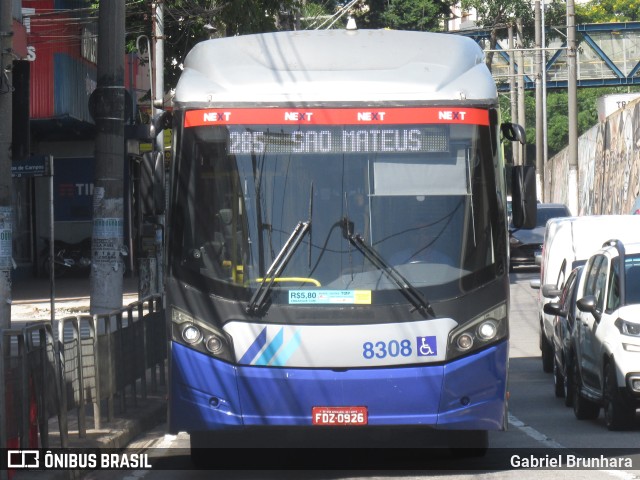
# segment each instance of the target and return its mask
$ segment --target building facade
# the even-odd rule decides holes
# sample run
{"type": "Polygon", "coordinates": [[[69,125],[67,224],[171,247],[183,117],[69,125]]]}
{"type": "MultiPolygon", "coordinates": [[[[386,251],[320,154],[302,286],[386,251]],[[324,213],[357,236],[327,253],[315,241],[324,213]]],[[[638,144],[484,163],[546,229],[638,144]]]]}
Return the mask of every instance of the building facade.
{"type": "MultiPolygon", "coordinates": [[[[14,178],[13,184],[14,198],[13,256],[17,267],[16,276],[41,275],[45,243],[43,238],[53,238],[69,242],[77,242],[92,235],[92,200],[95,164],[94,152],[95,124],[89,110],[89,97],[96,87],[98,30],[98,12],[89,8],[87,0],[14,0],[26,35],[25,56],[14,62],[14,109],[22,120],[14,124],[14,138],[13,161],[14,167],[35,157],[47,157],[53,159],[53,178],[42,176],[14,178]],[[50,184],[53,188],[54,223],[50,219],[50,184]]],[[[137,55],[124,53],[124,73],[127,104],[125,124],[132,125],[136,122],[138,101],[149,89],[149,71],[137,55]]],[[[132,178],[129,158],[125,156],[125,192],[130,192],[132,178]]],[[[124,213],[130,217],[130,210],[124,213]]]]}

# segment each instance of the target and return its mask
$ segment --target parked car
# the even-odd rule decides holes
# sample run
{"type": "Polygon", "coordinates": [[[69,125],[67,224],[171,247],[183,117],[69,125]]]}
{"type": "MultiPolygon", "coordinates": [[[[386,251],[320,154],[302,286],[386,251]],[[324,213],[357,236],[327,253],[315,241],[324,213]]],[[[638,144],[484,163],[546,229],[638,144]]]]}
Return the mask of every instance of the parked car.
{"type": "Polygon", "coordinates": [[[555,397],[564,398],[565,406],[572,406],[573,392],[571,381],[571,354],[572,340],[577,312],[577,293],[580,288],[584,270],[583,265],[579,265],[571,271],[560,293],[558,302],[550,302],[545,304],[544,311],[554,317],[553,324],[553,372],[555,397]]]}
{"type": "Polygon", "coordinates": [[[640,215],[640,196],[638,196],[635,200],[630,213],[634,215],[640,215]]]}
{"type": "Polygon", "coordinates": [[[570,216],[571,214],[567,206],[563,204],[553,203],[538,203],[537,208],[537,219],[535,228],[529,229],[517,229],[510,225],[509,230],[510,256],[510,270],[513,271],[514,266],[521,266],[525,265],[536,266],[536,255],[540,253],[544,237],[545,227],[548,220],[553,218],[570,216]]]}
{"type": "Polygon", "coordinates": [[[540,266],[540,277],[529,282],[532,289],[538,289],[538,319],[540,326],[540,345],[543,370],[549,373],[553,371],[553,316],[544,312],[545,303],[558,301],[559,294],[569,274],[577,265],[582,264],[610,238],[617,238],[627,242],[637,239],[640,231],[640,216],[618,215],[592,215],[556,218],[547,221],[541,255],[535,260],[540,266]]]}
{"type": "Polygon", "coordinates": [[[575,416],[579,419],[598,418],[600,407],[604,410],[605,425],[611,430],[622,430],[633,426],[636,419],[636,409],[640,407],[640,310],[640,243],[624,243],[619,240],[609,240],[588,260],[585,266],[583,288],[578,293],[577,307],[579,311],[575,323],[572,367],[573,405],[575,416]]]}

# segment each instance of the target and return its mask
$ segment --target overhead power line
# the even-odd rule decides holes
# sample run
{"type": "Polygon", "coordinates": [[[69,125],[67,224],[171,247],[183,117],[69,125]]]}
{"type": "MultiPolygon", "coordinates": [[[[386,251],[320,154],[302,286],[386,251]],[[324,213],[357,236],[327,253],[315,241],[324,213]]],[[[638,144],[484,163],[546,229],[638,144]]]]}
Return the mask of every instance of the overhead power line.
{"type": "Polygon", "coordinates": [[[316,30],[320,29],[327,24],[330,19],[335,18],[326,28],[327,29],[331,28],[335,23],[357,3],[361,0],[351,0],[349,3],[343,6],[333,15],[328,19],[321,23],[316,29],[316,30]]]}

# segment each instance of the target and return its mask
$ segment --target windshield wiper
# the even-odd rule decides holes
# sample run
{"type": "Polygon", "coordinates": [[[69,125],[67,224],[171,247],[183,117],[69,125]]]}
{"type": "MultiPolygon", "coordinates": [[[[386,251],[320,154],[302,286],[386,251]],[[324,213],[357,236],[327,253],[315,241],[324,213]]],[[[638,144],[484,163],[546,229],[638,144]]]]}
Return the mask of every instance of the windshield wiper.
{"type": "Polygon", "coordinates": [[[354,223],[347,218],[341,219],[342,234],[353,245],[375,266],[382,271],[396,284],[400,291],[412,304],[416,310],[423,312],[425,311],[435,318],[436,315],[430,304],[413,285],[400,274],[394,267],[389,264],[381,257],[377,251],[367,244],[362,235],[353,232],[354,227],[354,223]]]}
{"type": "Polygon", "coordinates": [[[255,314],[259,313],[263,306],[270,290],[276,279],[285,267],[307,233],[310,230],[311,224],[310,220],[305,222],[299,221],[290,236],[277,255],[264,276],[261,283],[255,292],[246,308],[247,313],[251,314],[255,314]]]}

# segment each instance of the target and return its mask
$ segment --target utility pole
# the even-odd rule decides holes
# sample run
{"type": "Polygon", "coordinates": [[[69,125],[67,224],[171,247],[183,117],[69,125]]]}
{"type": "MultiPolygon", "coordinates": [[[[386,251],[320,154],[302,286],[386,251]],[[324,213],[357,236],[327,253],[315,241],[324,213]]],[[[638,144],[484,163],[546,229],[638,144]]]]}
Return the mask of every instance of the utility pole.
{"type": "MultiPolygon", "coordinates": [[[[155,3],[154,26],[154,43],[155,53],[154,57],[155,65],[155,95],[153,112],[154,116],[162,113],[164,105],[164,0],[157,0],[155,3]]],[[[163,291],[164,282],[163,279],[163,263],[164,231],[165,223],[164,214],[156,215],[156,233],[155,237],[156,263],[156,278],[153,293],[159,293],[163,291]]],[[[154,143],[154,150],[161,153],[161,160],[155,167],[164,169],[164,132],[160,131],[156,136],[154,143]]],[[[165,185],[156,185],[155,188],[162,188],[166,191],[165,185]]],[[[166,177],[162,175],[163,180],[166,177]]]]}
{"type": "Polygon", "coordinates": [[[12,76],[11,72],[13,60],[12,53],[12,0],[0,0],[0,69],[0,117],[3,121],[0,125],[0,328],[9,328],[11,323],[11,274],[13,265],[12,254],[12,228],[13,222],[11,157],[12,129],[12,76]]]}
{"type": "MultiPolygon", "coordinates": [[[[517,95],[517,85],[515,63],[515,50],[513,25],[509,25],[508,30],[509,52],[509,70],[510,92],[510,96],[511,116],[512,122],[518,122],[517,95]]],[[[512,153],[513,165],[517,165],[521,164],[520,159],[520,151],[514,142],[512,145],[512,153]]]]}
{"type": "MultiPolygon", "coordinates": [[[[522,34],[523,30],[522,23],[522,19],[518,18],[516,22],[517,27],[516,31],[517,41],[517,49],[518,81],[518,119],[517,123],[521,125],[523,129],[526,128],[526,115],[525,92],[525,70],[524,53],[521,49],[523,45],[522,34]]],[[[526,150],[526,146],[518,142],[515,142],[516,148],[519,148],[520,152],[519,158],[520,160],[520,165],[527,165],[526,150]]]]}
{"type": "Polygon", "coordinates": [[[125,25],[125,0],[99,0],[98,31],[97,86],[90,99],[90,106],[97,128],[95,147],[95,183],[93,201],[92,261],[91,280],[91,314],[107,313],[122,308],[124,233],[124,161],[125,157],[124,140],[125,94],[124,79],[125,25]]]}
{"type": "Polygon", "coordinates": [[[575,17],[575,7],[574,0],[567,0],[567,52],[568,108],[568,157],[569,167],[568,194],[567,205],[573,215],[578,215],[578,155],[577,92],[577,73],[575,17]]]}
{"type": "Polygon", "coordinates": [[[536,51],[535,55],[536,63],[535,91],[536,105],[536,178],[538,199],[542,201],[544,190],[544,157],[543,153],[544,149],[543,120],[542,77],[544,73],[542,62],[543,54],[541,42],[542,33],[540,0],[535,0],[534,12],[535,22],[535,41],[536,51]]]}
{"type": "Polygon", "coordinates": [[[541,15],[541,45],[543,58],[542,69],[542,98],[543,120],[543,165],[546,165],[548,160],[548,129],[547,106],[547,72],[546,37],[545,8],[546,10],[545,0],[542,0],[541,15]]]}

